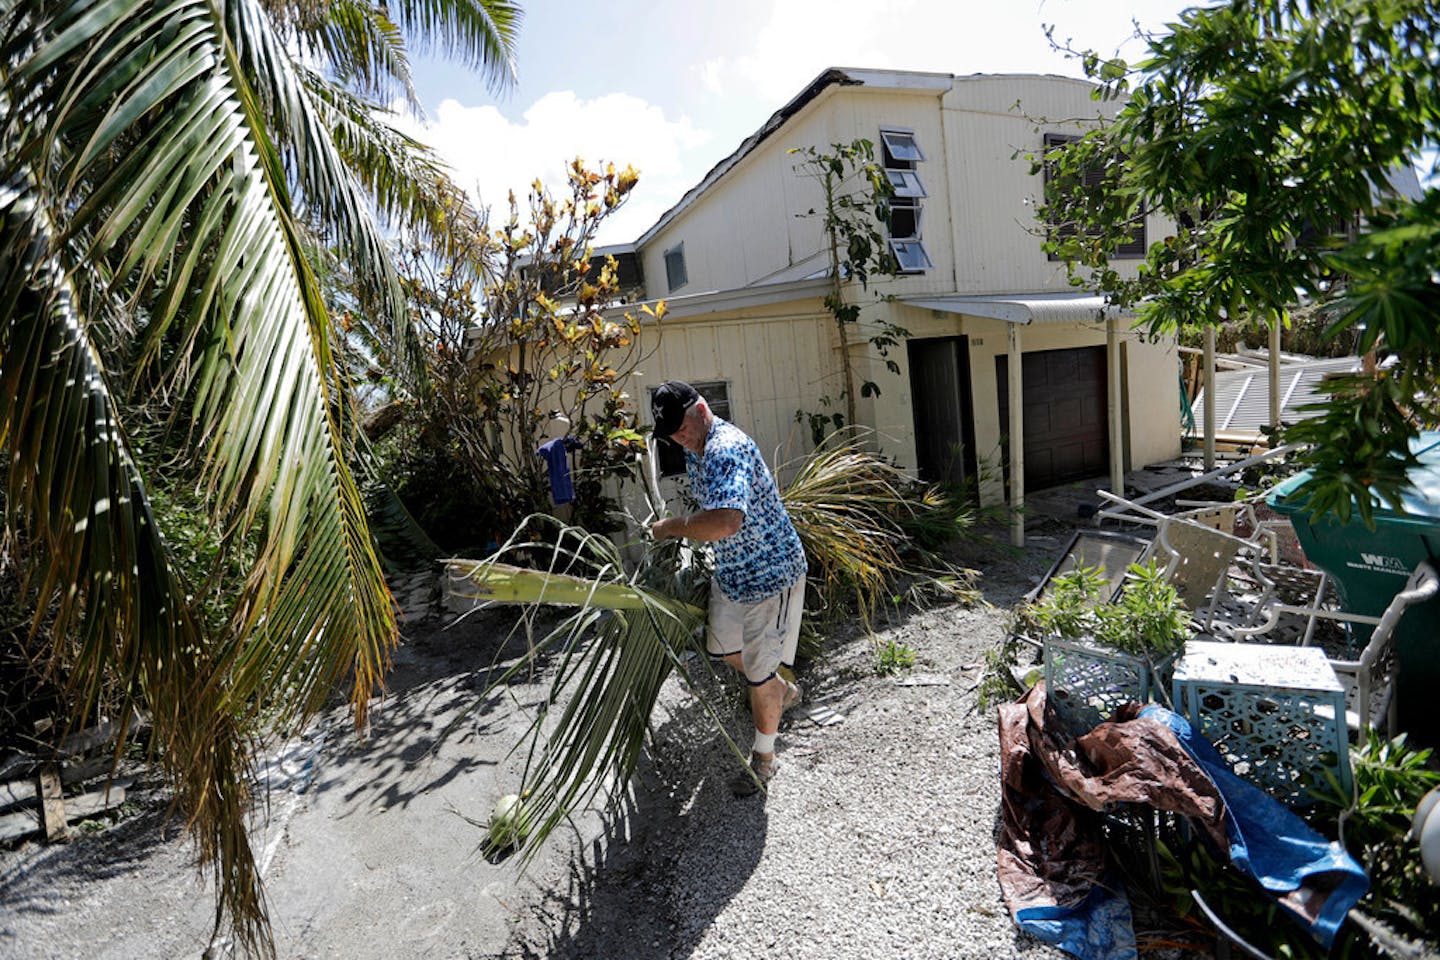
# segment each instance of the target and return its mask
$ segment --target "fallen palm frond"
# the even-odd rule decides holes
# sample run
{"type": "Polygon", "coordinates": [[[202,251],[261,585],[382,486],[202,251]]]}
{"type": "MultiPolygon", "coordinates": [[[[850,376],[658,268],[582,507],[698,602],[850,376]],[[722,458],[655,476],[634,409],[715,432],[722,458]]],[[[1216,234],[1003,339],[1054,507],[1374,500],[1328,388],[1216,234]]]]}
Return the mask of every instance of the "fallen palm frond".
{"type": "Polygon", "coordinates": [[[700,648],[697,639],[704,617],[704,608],[688,601],[704,588],[708,575],[674,540],[651,548],[638,573],[627,576],[613,542],[572,527],[559,526],[559,542],[552,550],[550,571],[526,570],[498,559],[521,550],[534,550],[529,533],[554,519],[533,515],[494,557],[486,561],[452,560],[448,566],[452,595],[505,603],[568,605],[578,609],[532,646],[530,653],[493,682],[486,694],[507,683],[541,657],[554,657],[553,677],[544,704],[522,740],[528,749],[520,790],[529,830],[517,843],[526,862],[573,810],[588,804],[607,789],[625,782],[635,769],[658,693],[672,669],[683,671],[686,651],[700,648]]]}
{"type": "Polygon", "coordinates": [[[863,448],[864,436],[851,431],[845,437],[835,434],[802,461],[781,497],[805,548],[810,570],[809,582],[820,608],[848,610],[852,599],[868,627],[879,601],[895,594],[900,581],[919,578],[954,599],[965,599],[970,595],[971,572],[955,569],[925,548],[941,542],[940,528],[947,528],[952,536],[967,528],[973,518],[966,505],[956,505],[936,487],[924,487],[891,462],[863,448]]]}

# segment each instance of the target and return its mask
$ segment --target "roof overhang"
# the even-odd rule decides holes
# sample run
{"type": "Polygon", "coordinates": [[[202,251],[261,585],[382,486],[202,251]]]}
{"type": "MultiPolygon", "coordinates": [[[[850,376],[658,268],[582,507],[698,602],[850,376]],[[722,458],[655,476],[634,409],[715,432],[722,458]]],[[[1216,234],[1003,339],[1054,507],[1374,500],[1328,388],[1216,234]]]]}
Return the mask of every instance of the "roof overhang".
{"type": "MultiPolygon", "coordinates": [[[[823,299],[831,290],[831,280],[827,277],[811,278],[761,284],[736,289],[704,292],[682,296],[663,298],[667,318],[678,319],[759,307],[800,300],[823,299]]],[[[632,303],[610,308],[609,312],[616,313],[637,309],[641,304],[632,303]]],[[[655,305],[659,300],[645,300],[645,304],[655,305]]]]}
{"type": "Polygon", "coordinates": [[[902,297],[901,302],[909,306],[949,313],[993,319],[1023,325],[1097,322],[1107,318],[1129,315],[1128,311],[1109,305],[1104,297],[1091,294],[1036,294],[969,296],[959,295],[902,297]]]}

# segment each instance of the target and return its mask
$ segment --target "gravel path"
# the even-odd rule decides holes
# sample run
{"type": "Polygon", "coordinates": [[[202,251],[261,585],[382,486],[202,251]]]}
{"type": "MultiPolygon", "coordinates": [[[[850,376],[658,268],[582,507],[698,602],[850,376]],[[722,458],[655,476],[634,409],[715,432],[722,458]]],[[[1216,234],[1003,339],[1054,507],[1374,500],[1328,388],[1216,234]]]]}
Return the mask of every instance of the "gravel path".
{"type": "MultiPolygon", "coordinates": [[[[540,903],[508,952],[512,956],[668,958],[1064,957],[1016,931],[1000,898],[995,872],[995,833],[998,821],[998,745],[993,711],[977,712],[976,693],[984,651],[1001,638],[1008,608],[1045,568],[1047,556],[1011,557],[996,549],[988,559],[985,587],[990,605],[933,607],[881,628],[879,637],[907,644],[918,653],[915,668],[898,678],[880,677],[873,667],[872,641],[859,633],[831,643],[822,659],[800,673],[807,700],[782,725],[777,776],[766,799],[733,800],[726,787],[738,764],[727,745],[707,727],[693,694],[674,680],[666,686],[657,718],[653,766],[642,775],[629,816],[636,834],[587,865],[585,898],[557,894],[540,903]],[[803,715],[819,706],[845,718],[823,726],[803,715]]],[[[733,704],[732,736],[745,748],[747,719],[738,683],[722,681],[721,699],[733,704]]]]}

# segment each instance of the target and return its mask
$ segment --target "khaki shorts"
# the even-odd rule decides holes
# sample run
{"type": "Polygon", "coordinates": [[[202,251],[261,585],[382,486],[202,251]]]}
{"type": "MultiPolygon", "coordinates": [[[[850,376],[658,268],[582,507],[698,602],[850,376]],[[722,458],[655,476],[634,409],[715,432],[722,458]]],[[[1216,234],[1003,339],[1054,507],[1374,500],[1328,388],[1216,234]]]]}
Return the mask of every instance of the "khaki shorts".
{"type": "Polygon", "coordinates": [[[751,603],[741,603],[728,599],[712,579],[707,634],[707,651],[714,659],[740,653],[745,677],[750,685],[759,686],[775,676],[781,665],[793,669],[804,603],[805,579],[803,573],[792,586],[773,596],[751,603]]]}

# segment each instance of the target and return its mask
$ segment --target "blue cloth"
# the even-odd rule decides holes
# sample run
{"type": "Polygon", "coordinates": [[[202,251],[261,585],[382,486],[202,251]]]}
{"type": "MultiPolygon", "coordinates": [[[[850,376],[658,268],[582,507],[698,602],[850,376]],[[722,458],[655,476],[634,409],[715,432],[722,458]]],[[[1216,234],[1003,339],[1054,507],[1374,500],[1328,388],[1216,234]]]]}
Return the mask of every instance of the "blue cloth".
{"type": "Polygon", "coordinates": [[[1196,733],[1186,719],[1164,708],[1152,705],[1143,708],[1139,716],[1152,718],[1171,729],[1187,752],[1212,780],[1223,798],[1231,863],[1277,897],[1279,903],[1309,929],[1318,942],[1328,949],[1348,912],[1366,893],[1369,881],[1364,869],[1336,842],[1328,841],[1300,818],[1255,785],[1235,775],[1208,740],[1196,733]],[[1333,874],[1297,898],[1310,904],[1304,914],[1285,896],[1300,890],[1319,874],[1333,874]]]}
{"type": "Polygon", "coordinates": [[[775,482],[755,442],[741,430],[720,417],[713,418],[702,456],[686,450],[687,471],[695,498],[703,510],[738,509],[745,515],[741,527],[734,535],[715,542],[716,581],[726,598],[739,603],[752,603],[775,595],[793,585],[807,569],[802,544],[785,510],[775,482]]]}
{"type": "Polygon", "coordinates": [[[564,438],[557,438],[542,444],[537,450],[537,454],[546,462],[551,489],[552,500],[555,505],[562,505],[573,501],[575,497],[569,462],[568,449],[576,445],[574,441],[564,438]]]}
{"type": "Polygon", "coordinates": [[[1128,898],[1119,883],[1096,884],[1082,902],[1073,906],[1049,906],[1022,908],[1013,917],[1020,928],[1039,939],[1086,960],[1136,960],[1138,953],[1134,935],[1132,916],[1128,898]]]}

